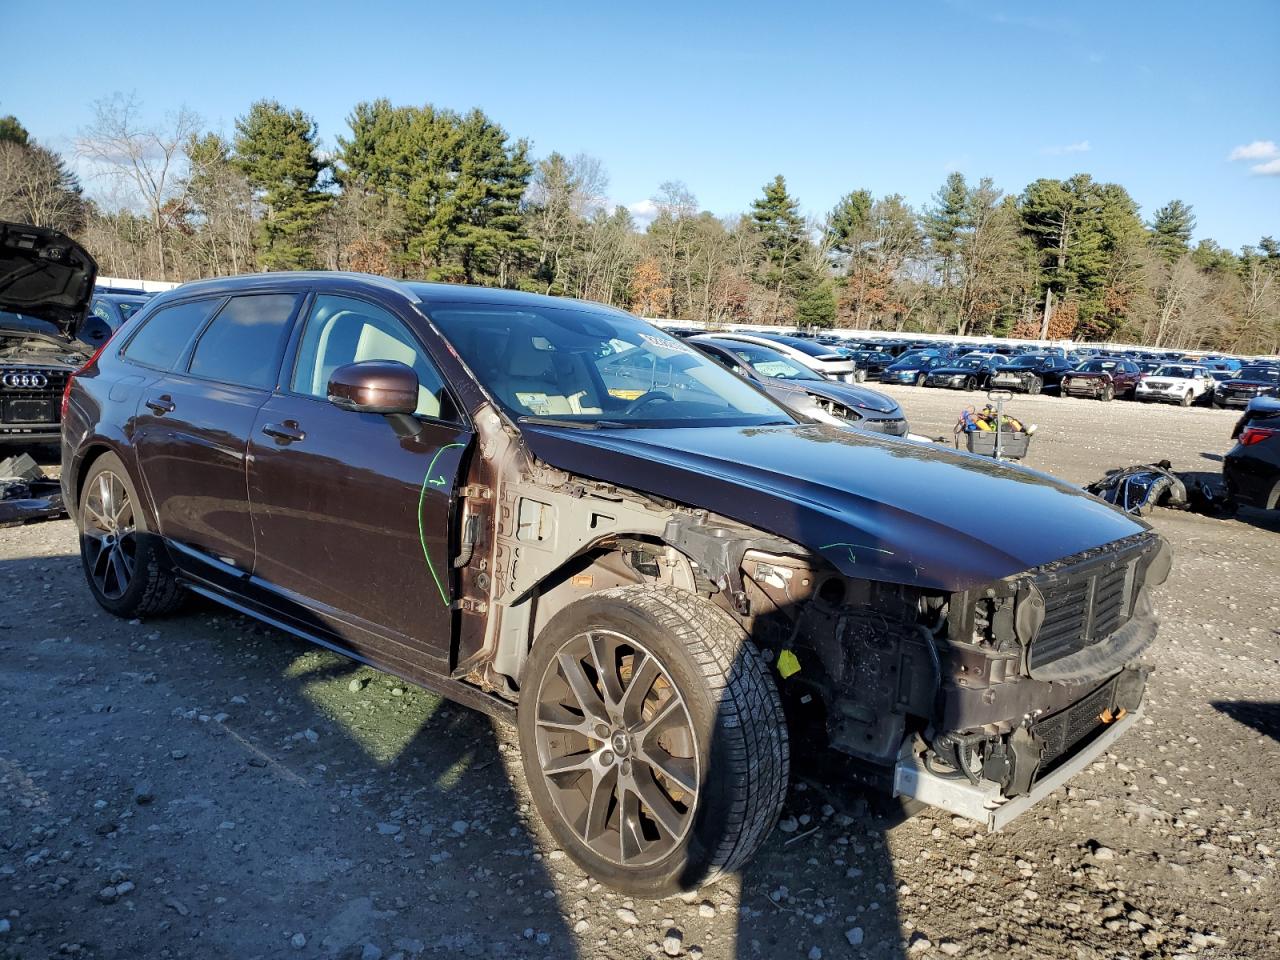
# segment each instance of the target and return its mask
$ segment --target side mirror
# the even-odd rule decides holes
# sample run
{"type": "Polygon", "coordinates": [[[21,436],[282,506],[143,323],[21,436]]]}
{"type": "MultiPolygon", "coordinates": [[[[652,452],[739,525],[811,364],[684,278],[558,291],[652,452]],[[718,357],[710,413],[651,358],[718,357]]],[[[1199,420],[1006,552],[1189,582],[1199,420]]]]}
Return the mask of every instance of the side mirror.
{"type": "Polygon", "coordinates": [[[402,362],[387,360],[370,360],[342,365],[333,371],[327,385],[328,400],[336,406],[349,411],[382,414],[412,414],[417,409],[419,396],[419,380],[412,368],[402,362]]]}

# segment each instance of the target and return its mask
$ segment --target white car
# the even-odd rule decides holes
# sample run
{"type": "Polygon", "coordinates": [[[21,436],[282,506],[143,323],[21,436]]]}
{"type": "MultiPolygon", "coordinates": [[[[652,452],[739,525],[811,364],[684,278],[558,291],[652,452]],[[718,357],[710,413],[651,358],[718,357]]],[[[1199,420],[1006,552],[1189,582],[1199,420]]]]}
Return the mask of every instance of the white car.
{"type": "Polygon", "coordinates": [[[1134,398],[1139,401],[1164,402],[1178,403],[1183,406],[1190,406],[1213,388],[1213,382],[1206,367],[1197,365],[1172,363],[1162,365],[1139,381],[1135,389],[1134,398]]]}
{"type": "Polygon", "coordinates": [[[857,376],[856,365],[850,358],[839,352],[833,346],[804,338],[783,335],[765,334],[760,335],[736,332],[718,332],[714,335],[720,340],[732,340],[771,348],[828,379],[849,382],[866,378],[857,376]]]}

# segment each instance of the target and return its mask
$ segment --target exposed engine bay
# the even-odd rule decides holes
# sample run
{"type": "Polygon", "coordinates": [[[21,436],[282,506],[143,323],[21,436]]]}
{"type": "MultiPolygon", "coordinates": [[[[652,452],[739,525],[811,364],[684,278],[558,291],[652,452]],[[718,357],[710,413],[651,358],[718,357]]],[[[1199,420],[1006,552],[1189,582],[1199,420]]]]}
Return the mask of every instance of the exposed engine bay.
{"type": "Polygon", "coordinates": [[[1148,669],[1139,660],[1157,632],[1148,588],[1164,582],[1171,564],[1169,547],[1149,530],[978,588],[951,592],[848,576],[806,548],[722,517],[545,467],[499,430],[483,432],[485,453],[464,492],[464,584],[462,641],[455,676],[514,699],[524,657],[542,625],[567,604],[595,590],[637,582],[667,582],[702,595],[732,614],[773,667],[791,728],[804,743],[846,754],[867,770],[866,782],[996,824],[983,811],[1031,793],[1102,738],[1129,725],[1140,712],[1148,669]],[[495,543],[477,542],[473,532],[493,529],[495,543]],[[975,795],[952,800],[961,787],[975,795]]]}

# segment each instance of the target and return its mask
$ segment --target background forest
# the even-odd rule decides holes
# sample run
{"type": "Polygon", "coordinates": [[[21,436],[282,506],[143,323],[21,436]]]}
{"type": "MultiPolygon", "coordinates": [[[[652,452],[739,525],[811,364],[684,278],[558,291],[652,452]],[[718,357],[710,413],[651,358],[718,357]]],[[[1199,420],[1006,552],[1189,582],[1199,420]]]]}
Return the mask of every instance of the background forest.
{"type": "Polygon", "coordinates": [[[928,204],[915,209],[902,197],[853,188],[822,218],[807,217],[781,174],[766,184],[744,213],[722,218],[706,211],[682,182],[664,182],[652,200],[653,218],[640,224],[626,207],[609,205],[607,171],[591,156],[533,155],[532,148],[477,109],[464,114],[430,106],[397,106],[385,100],[356,104],[333,150],[323,150],[315,123],[304,111],[264,99],[236,120],[231,138],[204,129],[198,116],[183,110],[158,126],[145,123],[137,100],[120,96],[95,103],[95,119],[74,144],[80,168],[95,170],[90,194],[65,158],[33,140],[17,117],[0,117],[0,217],[54,227],[74,235],[96,256],[103,275],[178,281],[251,271],[311,268],[367,271],[397,277],[495,285],[601,301],[645,315],[717,324],[735,322],[1119,341],[1254,354],[1280,351],[1280,244],[1270,237],[1234,252],[1205,239],[1192,243],[1195,219],[1191,205],[1175,197],[1145,218],[1123,185],[1096,182],[1087,174],[1033,181],[1016,193],[952,172],[928,204]]]}

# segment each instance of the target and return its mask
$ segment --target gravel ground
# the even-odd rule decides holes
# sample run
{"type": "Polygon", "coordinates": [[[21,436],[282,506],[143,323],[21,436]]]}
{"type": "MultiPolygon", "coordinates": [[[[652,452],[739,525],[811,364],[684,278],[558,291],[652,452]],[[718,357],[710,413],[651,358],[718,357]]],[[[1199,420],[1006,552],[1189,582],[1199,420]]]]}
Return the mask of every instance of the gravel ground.
{"type": "MultiPolygon", "coordinates": [[[[792,957],[1263,958],[1280,956],[1276,852],[1280,842],[1280,560],[1276,523],[1258,515],[1228,521],[1159,510],[1152,520],[1176,547],[1175,573],[1158,595],[1163,620],[1146,718],[1105,757],[1000,835],[932,811],[904,821],[871,811],[857,792],[817,779],[797,779],[781,826],[745,874],[689,897],[652,904],[617,896],[575,870],[530,814],[512,731],[425,692],[203,603],[166,621],[124,623],[101,613],[82,585],[73,528],[68,520],[0,530],[0,958],[321,957],[411,959],[442,954],[484,957],[792,957]]],[[[1111,467],[1166,457],[1178,468],[1215,471],[1236,413],[1040,397],[1017,399],[1010,412],[1039,426],[1028,463],[1080,483],[1111,467]]],[[[969,394],[891,387],[920,433],[946,435],[969,394]]]]}

